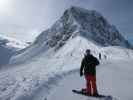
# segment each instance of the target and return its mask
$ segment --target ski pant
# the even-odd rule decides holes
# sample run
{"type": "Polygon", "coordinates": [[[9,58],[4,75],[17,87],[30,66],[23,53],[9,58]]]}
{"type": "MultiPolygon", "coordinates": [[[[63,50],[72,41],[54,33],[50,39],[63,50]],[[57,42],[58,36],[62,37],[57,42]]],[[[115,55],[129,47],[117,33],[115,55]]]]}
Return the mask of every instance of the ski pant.
{"type": "Polygon", "coordinates": [[[96,76],[91,75],[87,74],[85,74],[86,85],[86,89],[90,96],[91,95],[95,95],[93,94],[97,93],[96,79],[96,76]]]}

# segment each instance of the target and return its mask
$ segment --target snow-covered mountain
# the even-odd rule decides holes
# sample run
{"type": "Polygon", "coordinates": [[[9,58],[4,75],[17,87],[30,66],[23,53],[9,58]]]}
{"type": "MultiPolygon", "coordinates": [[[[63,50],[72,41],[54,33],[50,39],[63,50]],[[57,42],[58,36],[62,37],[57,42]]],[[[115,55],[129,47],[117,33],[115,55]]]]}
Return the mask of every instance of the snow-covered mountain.
{"type": "Polygon", "coordinates": [[[69,38],[73,38],[78,35],[82,36],[88,39],[88,40],[92,40],[98,44],[102,45],[103,46],[111,46],[109,45],[116,46],[121,46],[125,47],[130,48],[130,45],[119,32],[116,28],[115,26],[109,24],[107,20],[99,13],[95,11],[90,11],[82,8],[76,7],[72,7],[68,9],[64,12],[64,13],[62,17],[48,30],[41,33],[39,37],[38,37],[36,41],[37,43],[41,42],[41,43],[45,41],[48,46],[50,47],[54,47],[58,48],[62,46],[69,38]]]}
{"type": "Polygon", "coordinates": [[[12,55],[13,57],[13,53],[14,54],[18,51],[25,48],[27,46],[29,46],[27,44],[19,41],[12,38],[7,37],[2,35],[0,35],[0,67],[5,64],[9,64],[8,63],[10,59],[12,55]]]}
{"type": "Polygon", "coordinates": [[[11,62],[15,63],[18,62],[22,62],[33,57],[33,56],[38,55],[41,53],[43,53],[52,49],[55,51],[56,51],[67,43],[68,40],[71,39],[75,38],[76,36],[80,36],[85,38],[90,41],[91,41],[96,44],[102,46],[119,46],[129,48],[131,48],[131,46],[128,41],[124,39],[124,38],[119,32],[116,28],[116,27],[108,23],[108,21],[99,13],[95,11],[90,11],[82,8],[76,7],[71,7],[65,11],[62,17],[58,20],[55,23],[51,28],[44,31],[38,36],[33,44],[22,53],[18,55],[15,56],[11,62]]]}
{"type": "Polygon", "coordinates": [[[14,48],[16,50],[17,49],[18,50],[26,48],[29,44],[18,40],[13,38],[2,35],[0,35],[0,44],[3,45],[4,45],[9,48],[14,48]]]}
{"type": "MultiPolygon", "coordinates": [[[[133,63],[133,50],[129,49],[130,45],[119,33],[116,29],[109,24],[100,14],[95,11],[90,11],[77,7],[72,7],[66,10],[63,16],[49,29],[43,32],[37,37],[36,41],[26,48],[22,50],[11,59],[9,63],[16,63],[26,61],[28,62],[24,63],[13,65],[6,69],[0,70],[0,100],[46,100],[45,98],[58,81],[65,75],[76,70],[78,72],[82,58],[83,58],[85,50],[89,48],[91,49],[91,53],[97,57],[100,52],[102,55],[102,60],[100,60],[101,64],[98,68],[99,68],[98,73],[99,74],[98,79],[100,79],[98,85],[101,89],[100,88],[101,93],[112,95],[116,97],[121,100],[125,100],[125,98],[132,100],[133,96],[132,96],[131,92],[133,88],[121,88],[128,85],[126,84],[130,81],[129,87],[132,87],[133,81],[132,72],[133,68],[131,67],[133,63]],[[102,76],[104,80],[100,80],[102,76]],[[100,85],[103,84],[105,85],[100,85]]],[[[65,89],[61,92],[64,93],[65,89]]],[[[68,98],[63,95],[66,99],[68,98]]]]}

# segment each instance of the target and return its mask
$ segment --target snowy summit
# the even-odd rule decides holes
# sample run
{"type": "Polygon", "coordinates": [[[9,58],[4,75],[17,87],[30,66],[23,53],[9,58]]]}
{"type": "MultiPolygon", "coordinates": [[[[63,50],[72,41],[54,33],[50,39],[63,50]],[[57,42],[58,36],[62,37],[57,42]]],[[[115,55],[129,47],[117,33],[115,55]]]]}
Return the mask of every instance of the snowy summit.
{"type": "Polygon", "coordinates": [[[76,7],[72,7],[68,9],[64,12],[64,13],[62,17],[57,21],[56,22],[51,28],[46,31],[42,32],[40,36],[37,38],[36,42],[38,41],[43,42],[39,40],[41,39],[48,43],[45,43],[51,47],[55,46],[58,47],[62,46],[65,42],[67,40],[71,37],[73,38],[78,35],[82,36],[99,44],[103,46],[111,46],[109,45],[116,46],[121,46],[129,48],[131,47],[130,45],[119,32],[113,25],[109,24],[107,20],[99,13],[95,11],[90,11],[82,8],[76,7]],[[44,40],[44,36],[46,39],[44,40]],[[40,37],[42,38],[39,38],[40,37]]]}

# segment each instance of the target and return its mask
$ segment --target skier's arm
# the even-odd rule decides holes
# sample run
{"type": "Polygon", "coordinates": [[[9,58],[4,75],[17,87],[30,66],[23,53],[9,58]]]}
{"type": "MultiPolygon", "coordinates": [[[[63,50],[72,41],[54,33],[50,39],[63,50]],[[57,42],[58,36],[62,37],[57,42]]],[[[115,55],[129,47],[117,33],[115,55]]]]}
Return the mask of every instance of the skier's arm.
{"type": "Polygon", "coordinates": [[[91,58],[90,66],[96,66],[100,64],[99,60],[95,57],[92,55],[91,58]]]}
{"type": "Polygon", "coordinates": [[[84,64],[84,58],[81,63],[80,72],[80,76],[84,75],[83,74],[84,64]]]}
{"type": "Polygon", "coordinates": [[[95,57],[95,61],[94,59],[95,63],[96,66],[100,64],[99,60],[95,57]]]}

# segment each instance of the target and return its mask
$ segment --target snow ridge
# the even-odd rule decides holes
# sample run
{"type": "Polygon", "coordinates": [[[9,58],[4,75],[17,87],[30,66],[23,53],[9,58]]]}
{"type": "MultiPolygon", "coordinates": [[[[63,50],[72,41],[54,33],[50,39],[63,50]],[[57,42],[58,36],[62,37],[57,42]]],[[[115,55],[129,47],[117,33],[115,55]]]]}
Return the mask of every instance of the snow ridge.
{"type": "Polygon", "coordinates": [[[12,48],[13,50],[13,48],[18,50],[26,48],[28,45],[28,44],[20,41],[16,39],[2,35],[0,35],[0,45],[4,45],[8,48],[12,48]]]}

